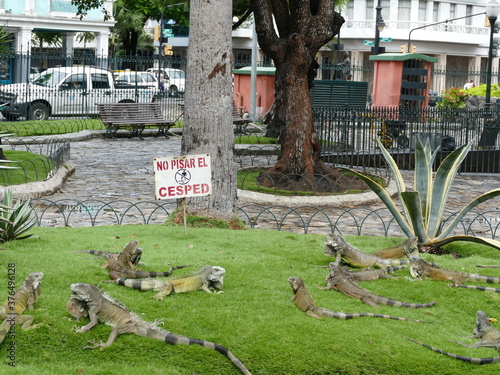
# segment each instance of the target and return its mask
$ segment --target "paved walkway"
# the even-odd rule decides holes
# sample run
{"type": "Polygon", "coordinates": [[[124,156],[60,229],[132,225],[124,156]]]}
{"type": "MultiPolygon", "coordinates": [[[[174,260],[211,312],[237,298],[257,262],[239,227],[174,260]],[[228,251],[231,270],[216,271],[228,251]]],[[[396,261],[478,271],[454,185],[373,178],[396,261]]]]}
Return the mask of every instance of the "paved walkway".
{"type": "MultiPolygon", "coordinates": [[[[92,211],[103,211],[103,202],[120,201],[139,205],[137,217],[144,216],[142,212],[150,210],[140,207],[141,202],[154,201],[154,187],[153,158],[180,155],[181,136],[172,136],[168,139],[152,137],[110,140],[100,137],[71,143],[71,161],[75,167],[75,173],[67,179],[60,191],[43,199],[59,203],[58,210],[50,209],[43,215],[48,221],[42,225],[59,225],[63,224],[73,226],[88,225],[89,214],[93,215],[92,211]],[[57,217],[64,211],[72,216],[68,223],[61,223],[62,219],[57,217]],[[87,202],[85,206],[75,207],[76,202],[87,202]]],[[[268,209],[271,204],[258,204],[240,198],[238,206],[244,208],[239,217],[249,220],[256,220],[256,227],[260,227],[298,231],[318,232],[331,231],[332,222],[352,234],[359,232],[366,234],[381,233],[398,235],[400,229],[393,224],[388,229],[380,218],[389,223],[391,217],[381,203],[364,203],[361,208],[354,198],[339,210],[335,208],[323,208],[319,215],[317,209],[292,210],[284,207],[268,209]],[[358,215],[355,219],[344,213],[350,210],[358,215]],[[373,220],[364,221],[367,215],[371,215],[373,220]],[[375,210],[377,214],[369,214],[375,210]]],[[[448,212],[457,212],[474,198],[488,191],[500,187],[500,175],[457,175],[447,207],[448,212]]],[[[496,226],[500,221],[500,197],[477,206],[475,214],[467,219],[479,222],[487,218],[496,226]]],[[[268,162],[270,157],[249,157],[240,159],[244,166],[268,162]]],[[[156,201],[170,212],[176,207],[176,200],[170,201],[156,201]]],[[[116,213],[127,208],[109,208],[108,219],[116,221],[116,213]]],[[[405,178],[411,183],[413,173],[405,172],[405,178]]],[[[475,229],[479,231],[484,229],[480,225],[475,229]]],[[[158,214],[160,222],[165,219],[158,214]]],[[[486,234],[493,230],[488,228],[486,234]]],[[[303,207],[309,204],[304,201],[303,207]]]]}

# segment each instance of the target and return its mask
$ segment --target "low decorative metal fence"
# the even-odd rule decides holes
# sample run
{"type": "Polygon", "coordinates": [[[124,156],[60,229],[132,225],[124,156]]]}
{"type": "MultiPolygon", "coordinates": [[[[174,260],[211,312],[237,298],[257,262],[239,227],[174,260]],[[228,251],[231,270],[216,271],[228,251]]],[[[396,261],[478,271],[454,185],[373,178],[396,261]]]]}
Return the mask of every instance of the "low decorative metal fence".
{"type": "MultiPolygon", "coordinates": [[[[339,233],[343,235],[398,236],[405,236],[386,208],[372,209],[368,207],[345,208],[339,207],[320,208],[308,206],[293,208],[282,206],[265,206],[257,204],[247,204],[237,207],[237,215],[250,229],[265,229],[278,230],[308,234],[316,234],[339,233]]],[[[104,225],[133,225],[164,224],[170,215],[176,208],[175,202],[167,201],[143,201],[134,203],[122,200],[107,202],[100,200],[87,200],[81,202],[69,199],[54,201],[44,198],[31,200],[35,209],[37,225],[43,227],[84,227],[104,225]]],[[[484,237],[500,238],[500,218],[495,210],[481,212],[477,211],[472,211],[463,218],[452,234],[477,235],[484,237]]],[[[448,211],[448,216],[444,222],[452,220],[457,213],[448,211]]]]}
{"type": "Polygon", "coordinates": [[[7,163],[1,164],[10,167],[16,167],[16,169],[6,169],[0,168],[0,185],[8,186],[13,183],[17,184],[26,183],[43,180],[48,178],[62,166],[70,158],[70,142],[66,140],[54,137],[55,138],[33,138],[29,139],[11,138],[3,138],[3,145],[5,149],[12,150],[23,151],[39,155],[41,156],[17,161],[11,160],[7,163]],[[17,178],[14,183],[13,178],[17,178]],[[21,175],[18,170],[22,171],[21,175]]]}

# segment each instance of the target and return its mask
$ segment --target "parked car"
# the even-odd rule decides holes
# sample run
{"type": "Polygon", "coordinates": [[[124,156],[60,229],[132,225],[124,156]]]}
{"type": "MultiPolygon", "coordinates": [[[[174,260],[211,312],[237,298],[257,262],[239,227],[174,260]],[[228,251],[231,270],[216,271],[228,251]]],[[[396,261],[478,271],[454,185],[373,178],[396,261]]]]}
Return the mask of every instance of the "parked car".
{"type": "Polygon", "coordinates": [[[160,75],[158,69],[159,68],[150,68],[146,71],[153,74],[157,79],[159,74],[163,85],[163,89],[167,91],[170,96],[178,96],[185,92],[185,78],[186,76],[184,71],[179,69],[168,68],[164,68],[160,70],[160,75]]]}
{"type": "Polygon", "coordinates": [[[148,88],[155,89],[159,89],[157,81],[155,76],[149,72],[124,71],[122,72],[115,73],[115,82],[119,85],[127,85],[135,87],[148,88]]]}
{"type": "Polygon", "coordinates": [[[32,67],[30,69],[30,81],[31,81],[38,77],[42,72],[46,70],[46,68],[32,67]]]}
{"type": "Polygon", "coordinates": [[[41,73],[30,83],[17,83],[0,86],[0,111],[7,120],[15,120],[20,117],[24,117],[29,120],[47,120],[51,115],[68,116],[97,114],[97,103],[109,102],[113,103],[126,102],[152,102],[157,93],[157,89],[121,87],[115,85],[114,77],[110,70],[87,66],[74,66],[70,67],[62,67],[50,68],[41,73]]]}

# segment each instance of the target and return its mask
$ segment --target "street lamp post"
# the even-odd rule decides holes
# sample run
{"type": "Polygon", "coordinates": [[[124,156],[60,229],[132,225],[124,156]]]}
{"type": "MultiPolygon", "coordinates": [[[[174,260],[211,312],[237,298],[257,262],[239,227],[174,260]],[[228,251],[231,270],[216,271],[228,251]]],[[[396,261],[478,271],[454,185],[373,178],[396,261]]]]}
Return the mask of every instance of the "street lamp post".
{"type": "Polygon", "coordinates": [[[490,37],[488,54],[487,69],[486,87],[485,108],[489,108],[491,104],[491,87],[492,71],[493,49],[493,42],[494,26],[498,16],[500,12],[500,4],[495,1],[496,0],[491,0],[487,5],[486,9],[486,13],[490,24],[490,37]]]}
{"type": "Polygon", "coordinates": [[[382,8],[381,4],[381,0],[378,0],[376,8],[375,7],[376,11],[375,34],[375,43],[374,47],[372,47],[371,51],[373,55],[377,55],[385,52],[385,47],[381,47],[379,46],[380,42],[380,32],[384,29],[385,25],[381,12],[382,8]]]}

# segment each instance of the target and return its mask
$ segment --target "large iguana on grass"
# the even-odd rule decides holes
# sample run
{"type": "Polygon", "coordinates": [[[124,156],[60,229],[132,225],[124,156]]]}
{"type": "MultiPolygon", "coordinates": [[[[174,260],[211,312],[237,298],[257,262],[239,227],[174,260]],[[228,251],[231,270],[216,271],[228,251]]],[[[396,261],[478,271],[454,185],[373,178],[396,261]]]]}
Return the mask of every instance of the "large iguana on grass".
{"type": "MultiPolygon", "coordinates": [[[[476,324],[471,338],[480,340],[475,343],[470,345],[455,341],[451,341],[469,348],[490,347],[500,351],[500,331],[491,325],[485,312],[477,311],[476,324]]],[[[438,353],[446,355],[452,358],[475,364],[487,364],[500,362],[500,356],[482,358],[466,357],[448,352],[432,346],[423,343],[412,338],[406,337],[408,340],[428,348],[438,353]]]]}
{"type": "Polygon", "coordinates": [[[461,284],[465,281],[471,281],[473,280],[488,283],[500,283],[500,278],[472,273],[466,273],[440,268],[436,263],[430,263],[419,257],[410,257],[410,273],[414,278],[423,279],[427,278],[432,280],[443,281],[450,281],[456,284],[461,284]]]}
{"type": "Polygon", "coordinates": [[[474,328],[473,333],[469,338],[474,339],[478,339],[478,341],[471,345],[456,341],[451,341],[463,346],[474,349],[482,347],[488,347],[496,349],[498,351],[500,351],[500,332],[497,328],[493,327],[490,321],[496,321],[496,319],[491,319],[482,311],[478,311],[476,317],[476,323],[474,328]]]}
{"type": "Polygon", "coordinates": [[[402,243],[398,245],[388,248],[380,250],[370,254],[384,259],[390,259],[405,258],[409,256],[418,256],[419,252],[418,245],[418,237],[412,237],[407,239],[402,243]]]}
{"type": "Polygon", "coordinates": [[[302,279],[295,277],[290,277],[288,280],[292,288],[294,295],[291,299],[300,310],[304,311],[307,315],[317,319],[320,319],[324,317],[328,317],[336,319],[347,320],[362,317],[369,317],[389,319],[405,321],[411,321],[421,323],[427,323],[424,321],[387,315],[370,313],[350,313],[336,312],[323,308],[317,307],[314,300],[307,289],[302,279]]]}
{"type": "Polygon", "coordinates": [[[104,267],[108,269],[109,275],[112,280],[115,280],[121,278],[141,278],[162,277],[166,277],[172,274],[173,270],[183,268],[189,266],[175,266],[170,268],[169,271],[163,272],[158,272],[142,271],[136,270],[134,262],[137,256],[137,251],[138,241],[135,240],[130,242],[114,257],[110,259],[104,267]]]}
{"type": "Polygon", "coordinates": [[[389,266],[397,266],[405,264],[409,264],[407,260],[395,259],[386,259],[370,254],[366,253],[347,243],[342,236],[333,234],[327,234],[325,238],[324,255],[329,256],[335,256],[339,253],[342,257],[343,261],[352,266],[361,268],[374,267],[383,268],[389,266]]]}
{"type": "Polygon", "coordinates": [[[349,274],[344,267],[340,266],[340,254],[337,254],[337,261],[329,263],[329,273],[326,278],[327,286],[321,289],[335,289],[344,294],[350,297],[359,299],[370,306],[377,307],[377,304],[381,304],[398,307],[417,308],[426,308],[435,305],[435,302],[425,303],[426,304],[407,303],[377,295],[376,295],[365,289],[360,287],[352,280],[350,278],[349,274]]]}
{"type": "MultiPolygon", "coordinates": [[[[74,252],[83,253],[90,254],[90,255],[106,259],[111,259],[116,257],[119,253],[115,252],[111,252],[98,250],[77,250],[74,252]]],[[[143,250],[142,248],[136,247],[132,255],[130,260],[133,265],[136,266],[140,264],[143,265],[145,264],[140,261],[142,256],[143,250]]]]}
{"type": "Polygon", "coordinates": [[[3,321],[0,327],[0,343],[3,342],[10,328],[14,325],[20,325],[23,330],[35,328],[32,324],[34,320],[34,317],[30,315],[23,315],[26,309],[30,310],[34,310],[34,305],[38,300],[41,293],[41,282],[44,275],[40,272],[33,272],[28,275],[21,287],[14,291],[14,287],[12,287],[12,296],[9,289],[9,296],[5,302],[0,307],[0,317],[3,321]]]}
{"type": "MultiPolygon", "coordinates": [[[[92,285],[83,283],[71,284],[71,289],[73,293],[70,298],[82,302],[80,303],[73,303],[72,306],[84,306],[87,311],[90,322],[86,325],[76,330],[77,333],[83,333],[95,327],[99,322],[114,327],[106,343],[98,343],[92,342],[93,345],[86,348],[104,348],[112,345],[119,334],[132,333],[139,336],[151,338],[171,344],[197,345],[215,350],[227,356],[238,369],[244,374],[250,375],[249,371],[237,357],[230,351],[224,347],[213,342],[197,339],[175,334],[164,329],[158,328],[156,322],[152,323],[144,321],[134,313],[130,311],[122,304],[103,293],[96,287],[92,285]]],[[[76,309],[72,308],[68,312],[72,315],[76,309]]],[[[77,313],[75,317],[82,318],[82,313],[77,313]]]]}
{"type": "Polygon", "coordinates": [[[148,291],[155,291],[160,292],[153,296],[156,300],[163,300],[163,296],[167,296],[173,293],[183,293],[193,291],[202,290],[208,293],[212,293],[210,289],[215,289],[222,292],[225,269],[218,266],[206,266],[194,273],[187,275],[169,279],[164,281],[155,279],[117,279],[113,281],[118,284],[139,290],[148,291]]]}

